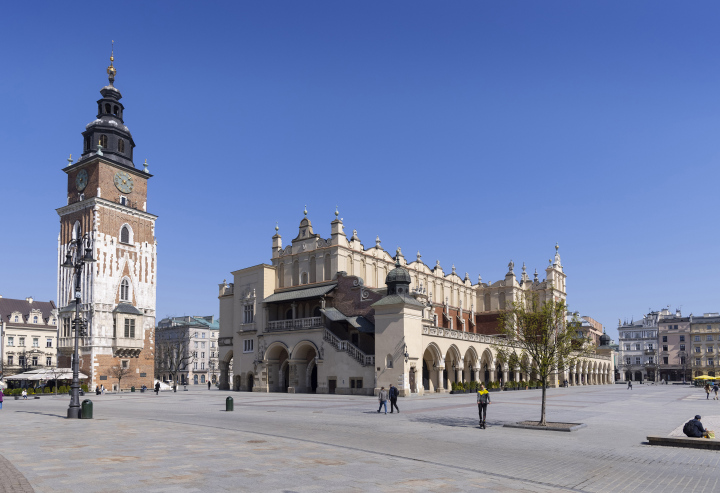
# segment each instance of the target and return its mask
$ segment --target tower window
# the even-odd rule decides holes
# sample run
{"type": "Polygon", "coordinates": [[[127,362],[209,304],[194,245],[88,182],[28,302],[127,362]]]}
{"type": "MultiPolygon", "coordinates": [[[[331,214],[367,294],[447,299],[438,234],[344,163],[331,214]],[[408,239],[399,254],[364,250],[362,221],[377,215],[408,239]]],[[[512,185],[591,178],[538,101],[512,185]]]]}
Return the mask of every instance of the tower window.
{"type": "Polygon", "coordinates": [[[105,135],[101,135],[99,140],[100,144],[103,148],[107,148],[108,142],[107,136],[105,135]]]}
{"type": "Polygon", "coordinates": [[[110,104],[106,103],[105,106],[105,113],[111,113],[111,108],[110,104]]]}
{"type": "Polygon", "coordinates": [[[130,242],[130,238],[129,229],[127,226],[123,226],[121,230],[121,236],[120,241],[123,243],[128,243],[130,242]]]}
{"type": "Polygon", "coordinates": [[[124,334],[125,338],[135,338],[135,320],[133,319],[125,319],[125,321],[124,334]]]}
{"type": "Polygon", "coordinates": [[[91,139],[90,136],[86,136],[84,143],[84,149],[87,150],[90,148],[91,139]]]}
{"type": "Polygon", "coordinates": [[[119,139],[118,142],[118,151],[122,153],[124,153],[125,149],[125,144],[124,139],[119,139]]]}
{"type": "Polygon", "coordinates": [[[129,283],[127,279],[123,279],[121,283],[121,287],[120,296],[121,301],[128,301],[129,299],[129,283]]]}
{"type": "Polygon", "coordinates": [[[119,111],[119,109],[117,105],[115,105],[113,109],[113,114],[117,116],[119,111]]]}

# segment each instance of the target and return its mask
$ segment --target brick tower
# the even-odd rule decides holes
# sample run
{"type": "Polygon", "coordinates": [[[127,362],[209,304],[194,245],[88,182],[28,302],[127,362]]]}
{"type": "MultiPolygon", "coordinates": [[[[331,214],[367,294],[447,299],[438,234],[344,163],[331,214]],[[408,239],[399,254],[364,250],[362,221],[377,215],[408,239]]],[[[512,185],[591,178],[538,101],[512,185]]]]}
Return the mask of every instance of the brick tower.
{"type": "Polygon", "coordinates": [[[144,170],[137,170],[133,162],[134,141],[124,121],[124,109],[119,91],[113,86],[116,73],[113,55],[108,70],[109,84],[100,90],[102,97],[97,102],[97,118],[87,125],[83,134],[83,152],[79,160],[63,169],[67,176],[67,205],[57,209],[61,221],[58,248],[59,366],[69,368],[74,344],[71,320],[74,316],[75,303],[71,269],[61,267],[72,239],[89,232],[96,262],[85,265],[83,272],[81,316],[87,320],[87,336],[80,339],[80,371],[89,377],[88,384],[91,388],[103,384],[107,389],[152,386],[154,378],[154,356],[153,339],[155,322],[157,255],[157,245],[154,233],[156,216],[147,212],[147,186],[150,175],[145,164],[144,170]],[[126,369],[118,385],[118,368],[126,369]]]}

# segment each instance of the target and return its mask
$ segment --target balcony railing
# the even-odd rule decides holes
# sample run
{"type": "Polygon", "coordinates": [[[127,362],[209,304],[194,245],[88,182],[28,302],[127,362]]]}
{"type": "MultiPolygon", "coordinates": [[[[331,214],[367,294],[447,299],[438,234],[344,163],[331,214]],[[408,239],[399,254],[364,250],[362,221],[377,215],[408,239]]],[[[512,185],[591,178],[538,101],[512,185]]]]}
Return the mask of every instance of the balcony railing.
{"type": "Polygon", "coordinates": [[[312,328],[323,327],[322,321],[322,317],[311,317],[307,318],[273,321],[269,321],[265,332],[274,331],[299,330],[312,328]]]}
{"type": "Polygon", "coordinates": [[[645,355],[654,355],[656,352],[656,350],[652,349],[646,349],[644,352],[645,355]]]}
{"type": "Polygon", "coordinates": [[[115,348],[134,349],[142,349],[144,341],[140,339],[130,338],[122,338],[118,337],[113,340],[113,345],[115,348]]]}

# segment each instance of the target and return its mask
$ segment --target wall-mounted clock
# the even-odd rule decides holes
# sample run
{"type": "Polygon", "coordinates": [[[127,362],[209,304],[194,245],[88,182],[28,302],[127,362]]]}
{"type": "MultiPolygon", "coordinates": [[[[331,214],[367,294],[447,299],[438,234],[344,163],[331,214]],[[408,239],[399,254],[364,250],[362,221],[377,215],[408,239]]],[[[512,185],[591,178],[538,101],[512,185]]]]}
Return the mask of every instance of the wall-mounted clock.
{"type": "Polygon", "coordinates": [[[88,175],[86,170],[82,169],[77,175],[75,181],[77,190],[81,192],[82,191],[84,190],[87,185],[88,181],[88,175]]]}
{"type": "Polygon", "coordinates": [[[114,183],[118,190],[124,193],[130,193],[133,189],[134,184],[132,178],[128,173],[124,172],[117,172],[114,177],[114,183]]]}

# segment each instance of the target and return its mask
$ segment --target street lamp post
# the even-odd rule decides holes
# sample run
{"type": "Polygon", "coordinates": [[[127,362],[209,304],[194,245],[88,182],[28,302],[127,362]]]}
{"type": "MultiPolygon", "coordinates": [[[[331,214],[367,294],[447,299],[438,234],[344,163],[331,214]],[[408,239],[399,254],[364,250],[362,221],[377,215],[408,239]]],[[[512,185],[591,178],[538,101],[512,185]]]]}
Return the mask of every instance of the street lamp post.
{"type": "Polygon", "coordinates": [[[79,339],[81,331],[85,336],[85,321],[80,318],[81,288],[81,275],[84,264],[94,262],[89,234],[85,233],[83,236],[72,240],[68,248],[65,261],[62,265],[62,267],[74,270],[75,290],[75,318],[72,325],[75,331],[74,342],[73,362],[72,366],[73,374],[73,378],[71,386],[71,399],[67,414],[67,418],[80,418],[80,409],[79,392],[80,388],[79,377],[79,339]]]}

